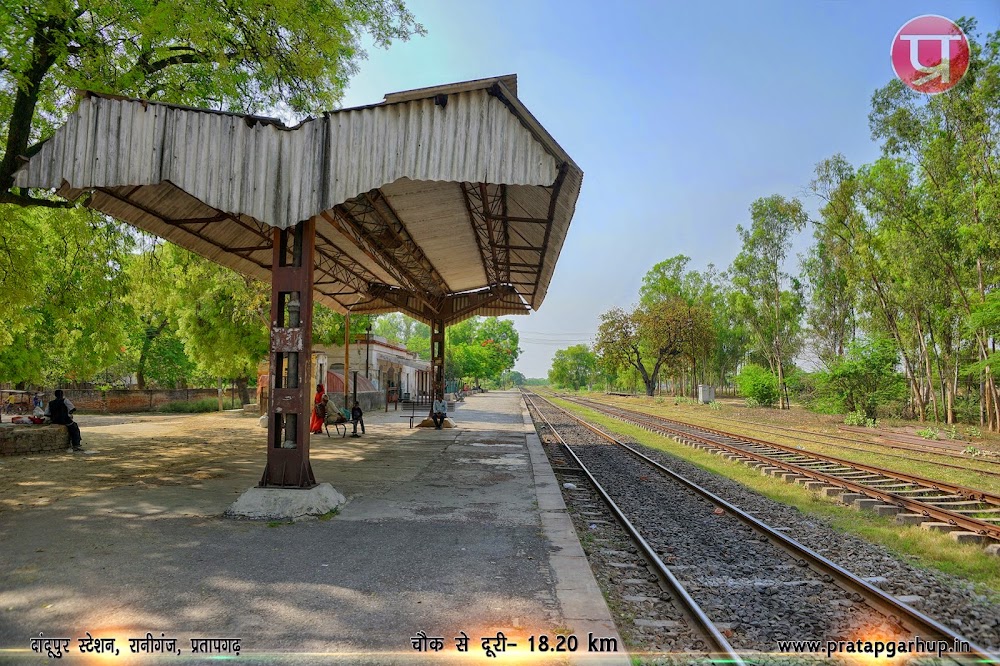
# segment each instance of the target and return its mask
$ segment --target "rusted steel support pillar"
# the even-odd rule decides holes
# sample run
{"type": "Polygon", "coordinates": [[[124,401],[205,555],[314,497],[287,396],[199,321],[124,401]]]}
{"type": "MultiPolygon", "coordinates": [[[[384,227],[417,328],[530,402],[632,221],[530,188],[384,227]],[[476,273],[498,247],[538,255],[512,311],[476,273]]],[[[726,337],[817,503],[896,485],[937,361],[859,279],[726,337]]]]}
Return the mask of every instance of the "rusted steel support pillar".
{"type": "Polygon", "coordinates": [[[430,407],[429,414],[433,412],[433,400],[444,399],[445,387],[444,362],[445,354],[445,325],[443,319],[436,319],[431,321],[431,354],[432,402],[430,407]]]}
{"type": "Polygon", "coordinates": [[[293,228],[284,230],[275,229],[272,274],[270,350],[270,394],[268,406],[268,440],[267,463],[259,485],[266,487],[310,488],[316,485],[309,459],[311,400],[310,376],[313,305],[313,276],[315,241],[315,221],[307,220],[293,228]]]}

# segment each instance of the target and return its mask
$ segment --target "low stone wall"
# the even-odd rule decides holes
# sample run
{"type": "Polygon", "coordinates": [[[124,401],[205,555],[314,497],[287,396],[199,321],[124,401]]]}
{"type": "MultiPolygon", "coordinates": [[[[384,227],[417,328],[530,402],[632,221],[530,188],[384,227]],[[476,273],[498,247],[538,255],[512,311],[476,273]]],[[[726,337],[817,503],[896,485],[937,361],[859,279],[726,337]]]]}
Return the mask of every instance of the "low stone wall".
{"type": "MultiPolygon", "coordinates": [[[[64,390],[64,395],[81,411],[108,413],[119,413],[153,411],[163,404],[180,401],[195,401],[207,398],[218,398],[218,389],[210,388],[208,389],[139,390],[64,390]]],[[[50,392],[46,397],[51,400],[53,396],[50,392]]],[[[230,397],[227,391],[226,398],[230,397]]]]}
{"type": "Polygon", "coordinates": [[[60,451],[69,448],[69,439],[67,427],[59,425],[22,425],[5,423],[0,426],[0,456],[60,451]]]}

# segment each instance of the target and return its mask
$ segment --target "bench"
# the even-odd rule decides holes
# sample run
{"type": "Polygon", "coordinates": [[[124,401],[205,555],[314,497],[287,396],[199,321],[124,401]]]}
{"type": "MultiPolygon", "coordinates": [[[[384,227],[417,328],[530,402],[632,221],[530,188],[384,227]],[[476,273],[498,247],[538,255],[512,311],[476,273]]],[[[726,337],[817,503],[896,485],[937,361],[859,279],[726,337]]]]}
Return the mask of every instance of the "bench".
{"type": "Polygon", "coordinates": [[[329,425],[335,425],[335,431],[339,433],[342,437],[346,437],[346,426],[348,421],[339,419],[334,421],[325,423],[324,425],[327,436],[330,437],[329,429],[329,425]]]}
{"type": "Polygon", "coordinates": [[[329,414],[324,422],[324,426],[327,436],[330,437],[329,429],[329,425],[335,425],[335,431],[341,434],[342,438],[347,436],[347,424],[351,423],[349,416],[345,416],[344,412],[338,410],[336,418],[331,419],[329,414]]]}

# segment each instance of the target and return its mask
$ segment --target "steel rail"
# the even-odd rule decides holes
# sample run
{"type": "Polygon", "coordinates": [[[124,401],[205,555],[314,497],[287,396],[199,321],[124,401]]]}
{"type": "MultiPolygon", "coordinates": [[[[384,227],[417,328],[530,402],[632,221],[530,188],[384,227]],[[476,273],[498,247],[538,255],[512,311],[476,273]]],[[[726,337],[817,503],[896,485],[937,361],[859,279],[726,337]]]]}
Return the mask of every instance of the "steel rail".
{"type": "MultiPolygon", "coordinates": [[[[658,423],[663,421],[694,430],[702,430],[717,435],[751,442],[750,438],[674,421],[651,415],[595,403],[587,403],[570,400],[589,408],[600,405],[599,411],[634,425],[666,435],[675,435],[777,467],[870,497],[880,500],[964,529],[1000,541],[1000,525],[996,525],[924,502],[903,496],[769,456],[658,423]],[[614,409],[625,414],[616,414],[614,409]]],[[[930,481],[918,482],[905,475],[897,475],[886,470],[881,470],[876,473],[915,485],[922,485],[937,491],[948,492],[957,487],[930,481]]],[[[879,469],[842,462],[838,459],[811,453],[809,455],[819,459],[873,472],[879,469]]],[[[803,452],[792,449],[795,454],[802,456],[803,452]]],[[[973,500],[987,503],[974,495],[973,500]]]]}
{"type": "Polygon", "coordinates": [[[670,570],[662,561],[652,547],[641,535],[635,526],[631,523],[611,497],[569,445],[533,402],[527,393],[523,393],[524,398],[549,430],[562,444],[601,497],[612,513],[656,570],[657,575],[666,583],[673,597],[678,601],[681,608],[715,647],[715,652],[728,663],[740,666],[747,666],[743,660],[670,570]]]}
{"type": "MultiPolygon", "coordinates": [[[[886,456],[908,459],[906,456],[873,451],[835,443],[827,440],[838,440],[855,444],[881,447],[901,451],[917,452],[942,457],[957,459],[978,464],[1000,466],[1000,460],[989,458],[971,458],[951,448],[943,448],[927,442],[925,446],[891,439],[892,431],[883,431],[863,432],[838,428],[838,432],[850,432],[856,435],[866,435],[872,437],[882,438],[883,441],[853,437],[847,437],[841,434],[820,433],[755,421],[742,421],[738,419],[712,415],[713,420],[737,423],[760,430],[772,430],[813,435],[825,438],[826,441],[791,435],[778,435],[813,443],[866,453],[875,453],[886,456]]],[[[954,465],[916,458],[909,459],[957,469],[966,470],[992,476],[1000,476],[1000,472],[996,472],[979,468],[954,465]]],[[[631,394],[608,392],[603,395],[621,397],[636,397],[631,394]]],[[[610,404],[589,398],[589,400],[602,404],[610,404]]],[[[960,440],[972,445],[971,441],[960,440]]],[[[779,433],[768,432],[771,436],[779,433]]]]}
{"type": "MultiPolygon", "coordinates": [[[[951,641],[954,646],[958,640],[969,644],[969,653],[989,664],[1000,660],[1000,655],[995,655],[933,619],[859,577],[804,545],[764,523],[755,517],[624,443],[607,433],[541,396],[535,395],[571,419],[614,444],[621,447],[676,481],[734,515],[742,521],[794,556],[805,560],[813,569],[838,581],[840,587],[850,592],[857,592],[875,609],[902,622],[908,622],[911,629],[951,641]]],[[[944,655],[961,664],[955,655],[944,655]]]]}
{"type": "MultiPolygon", "coordinates": [[[[892,453],[872,448],[858,448],[865,446],[881,449],[888,448],[898,452],[903,451],[959,460],[976,465],[991,465],[1000,466],[1000,461],[988,458],[976,458],[958,453],[951,449],[943,449],[939,447],[921,447],[906,445],[887,439],[881,442],[868,439],[853,438],[831,433],[822,433],[753,421],[742,420],[712,415],[711,420],[736,423],[742,426],[761,431],[770,436],[777,436],[840,449],[930,464],[940,467],[976,473],[989,476],[1000,477],[1000,471],[994,471],[975,466],[959,465],[923,458],[916,458],[898,453],[892,453]],[[860,446],[851,446],[830,440],[853,443],[860,446]],[[813,439],[820,436],[825,439],[813,439]],[[813,435],[808,438],[802,435],[813,435]]],[[[586,399],[597,404],[616,405],[592,399],[586,399]]],[[[874,433],[854,433],[858,435],[866,435],[881,436],[874,433]]],[[[607,394],[617,396],[621,394],[607,394]]]]}
{"type": "Polygon", "coordinates": [[[984,491],[908,474],[811,451],[805,452],[794,447],[756,438],[751,436],[733,433],[706,426],[689,423],[587,399],[563,398],[580,404],[596,405],[677,425],[713,433],[721,436],[769,447],[800,456],[814,457],[821,460],[840,464],[856,469],[880,474],[903,481],[961,495],[967,498],[1000,507],[1000,495],[984,491]]]}

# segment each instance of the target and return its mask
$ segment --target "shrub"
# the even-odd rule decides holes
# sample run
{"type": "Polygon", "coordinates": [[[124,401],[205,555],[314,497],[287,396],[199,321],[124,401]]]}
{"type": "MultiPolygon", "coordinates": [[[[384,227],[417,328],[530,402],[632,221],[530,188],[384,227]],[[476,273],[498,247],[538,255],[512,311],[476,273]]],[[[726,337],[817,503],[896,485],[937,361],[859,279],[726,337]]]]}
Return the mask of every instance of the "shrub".
{"type": "Polygon", "coordinates": [[[925,439],[935,440],[939,439],[939,433],[938,429],[929,427],[922,429],[916,430],[916,433],[925,439]]]}
{"type": "Polygon", "coordinates": [[[877,427],[877,419],[868,418],[862,411],[854,411],[845,415],[844,422],[847,425],[862,427],[875,428],[877,427]]]}
{"type": "Polygon", "coordinates": [[[812,406],[816,400],[817,378],[816,373],[809,373],[797,368],[795,368],[786,375],[785,379],[787,388],[791,397],[800,403],[808,407],[812,406]]]}
{"type": "Polygon", "coordinates": [[[747,406],[773,406],[779,398],[779,391],[777,379],[770,371],[758,365],[748,363],[735,378],[736,383],[741,393],[747,401],[747,406]]]}
{"type": "Polygon", "coordinates": [[[974,424],[979,422],[980,414],[980,405],[978,396],[974,394],[967,396],[957,396],[954,403],[954,408],[956,417],[959,422],[974,424]]]}
{"type": "Polygon", "coordinates": [[[833,365],[828,373],[819,373],[817,379],[817,393],[821,399],[831,404],[841,403],[845,411],[861,411],[869,420],[877,417],[879,406],[903,399],[906,394],[905,378],[896,371],[897,351],[891,342],[883,339],[875,339],[870,341],[852,343],[848,349],[847,354],[833,365]]]}
{"type": "Polygon", "coordinates": [[[905,400],[889,400],[878,405],[876,412],[878,418],[885,419],[899,419],[906,418],[909,414],[909,406],[905,400]]]}

